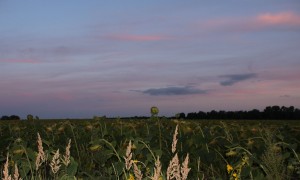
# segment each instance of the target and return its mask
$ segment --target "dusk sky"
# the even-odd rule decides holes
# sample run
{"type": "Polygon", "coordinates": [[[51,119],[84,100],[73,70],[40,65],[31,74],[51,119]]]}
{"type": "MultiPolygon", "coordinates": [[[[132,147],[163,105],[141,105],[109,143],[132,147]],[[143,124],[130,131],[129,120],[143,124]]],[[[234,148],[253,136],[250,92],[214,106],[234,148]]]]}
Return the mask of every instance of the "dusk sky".
{"type": "Polygon", "coordinates": [[[89,0],[55,0],[47,1],[29,0],[23,1],[0,0],[0,115],[18,115],[24,119],[28,113],[43,118],[88,118],[105,115],[110,117],[123,116],[150,116],[150,106],[158,106],[161,115],[170,116],[180,112],[192,112],[218,110],[251,110],[255,108],[261,110],[267,105],[294,106],[300,109],[300,0],[284,0],[280,1],[268,0],[219,0],[207,1],[191,0],[187,1],[171,0],[159,0],[143,1],[139,0],[113,1],[89,0]]]}

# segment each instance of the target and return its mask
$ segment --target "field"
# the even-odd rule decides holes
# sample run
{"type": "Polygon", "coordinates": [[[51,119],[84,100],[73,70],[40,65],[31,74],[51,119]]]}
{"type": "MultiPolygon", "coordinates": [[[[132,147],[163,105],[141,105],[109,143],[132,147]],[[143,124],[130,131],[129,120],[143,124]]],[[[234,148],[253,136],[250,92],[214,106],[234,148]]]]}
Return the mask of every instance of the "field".
{"type": "Polygon", "coordinates": [[[101,119],[95,120],[64,120],[0,121],[0,163],[1,177],[8,179],[10,174],[12,179],[131,179],[187,179],[209,179],[300,179],[300,121],[260,121],[254,120],[244,121],[235,121],[203,120],[199,121],[175,120],[154,118],[142,120],[101,119]]]}

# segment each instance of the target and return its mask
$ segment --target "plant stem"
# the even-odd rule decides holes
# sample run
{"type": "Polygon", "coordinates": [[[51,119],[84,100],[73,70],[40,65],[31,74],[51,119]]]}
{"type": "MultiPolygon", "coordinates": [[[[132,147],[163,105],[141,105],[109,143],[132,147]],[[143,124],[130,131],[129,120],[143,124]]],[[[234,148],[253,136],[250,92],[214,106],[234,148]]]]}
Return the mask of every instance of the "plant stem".
{"type": "Polygon", "coordinates": [[[159,129],[159,142],[160,150],[162,150],[162,141],[161,138],[162,140],[161,129],[161,123],[158,117],[157,116],[157,120],[159,129]]]}
{"type": "Polygon", "coordinates": [[[79,160],[79,167],[81,164],[81,160],[80,156],[77,142],[73,128],[73,127],[69,122],[69,125],[71,129],[73,135],[73,139],[74,139],[76,149],[78,158],[79,160]]]}
{"type": "Polygon", "coordinates": [[[28,163],[30,166],[29,165],[31,173],[31,178],[33,178],[33,170],[28,156],[27,151],[23,145],[20,146],[24,149],[25,153],[28,163]]]}
{"type": "Polygon", "coordinates": [[[146,148],[148,149],[152,156],[155,161],[156,161],[155,155],[154,154],[148,145],[144,142],[140,140],[137,141],[140,142],[145,145],[146,148]]]}
{"type": "Polygon", "coordinates": [[[114,147],[111,143],[104,139],[100,139],[100,141],[103,141],[111,147],[117,157],[120,163],[122,161],[118,153],[114,147]]]}

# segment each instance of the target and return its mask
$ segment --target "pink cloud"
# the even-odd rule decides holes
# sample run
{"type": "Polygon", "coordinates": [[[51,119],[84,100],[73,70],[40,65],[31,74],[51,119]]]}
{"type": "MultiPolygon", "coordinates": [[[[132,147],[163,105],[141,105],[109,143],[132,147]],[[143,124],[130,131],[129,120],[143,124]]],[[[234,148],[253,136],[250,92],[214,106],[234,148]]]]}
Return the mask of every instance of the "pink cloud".
{"type": "Polygon", "coordinates": [[[32,64],[36,64],[40,63],[39,61],[30,59],[0,59],[0,63],[19,63],[32,64]]]}
{"type": "Polygon", "coordinates": [[[219,31],[240,32],[257,31],[266,29],[270,28],[283,30],[284,29],[289,29],[297,27],[300,27],[300,15],[297,14],[291,11],[285,11],[287,12],[269,13],[262,13],[251,17],[233,18],[224,18],[224,17],[217,19],[213,19],[200,24],[200,25],[202,29],[206,29],[206,31],[215,31],[213,30],[219,31]]]}
{"type": "Polygon", "coordinates": [[[257,16],[256,19],[257,22],[266,25],[292,25],[296,26],[300,25],[300,16],[292,12],[281,12],[279,13],[265,13],[257,16]]]}
{"type": "Polygon", "coordinates": [[[129,41],[157,41],[169,39],[168,37],[159,35],[135,35],[123,34],[121,35],[112,35],[108,37],[108,38],[116,40],[129,41]]]}

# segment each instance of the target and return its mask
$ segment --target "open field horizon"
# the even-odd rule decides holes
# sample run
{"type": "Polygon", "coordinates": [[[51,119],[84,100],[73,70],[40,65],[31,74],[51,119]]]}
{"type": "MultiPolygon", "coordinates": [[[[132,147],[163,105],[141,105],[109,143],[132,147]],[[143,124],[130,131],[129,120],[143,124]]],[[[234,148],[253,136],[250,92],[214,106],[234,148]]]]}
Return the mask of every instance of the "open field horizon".
{"type": "Polygon", "coordinates": [[[216,119],[223,120],[279,120],[300,120],[300,109],[296,108],[293,106],[288,107],[275,105],[273,106],[267,106],[261,111],[257,109],[253,109],[248,111],[230,111],[218,110],[220,111],[213,110],[206,112],[200,111],[184,113],[185,112],[178,112],[170,116],[166,116],[160,111],[158,107],[154,106],[151,107],[147,115],[137,116],[138,115],[130,116],[113,116],[99,115],[95,115],[88,117],[75,117],[77,116],[67,117],[49,118],[31,114],[27,114],[26,117],[19,116],[15,114],[11,115],[0,115],[0,120],[25,120],[23,119],[31,120],[36,119],[34,120],[47,119],[87,119],[148,119],[154,115],[152,111],[153,107],[155,110],[155,116],[159,116],[160,118],[175,119],[188,119],[193,120],[197,119],[202,120],[216,119]]]}

